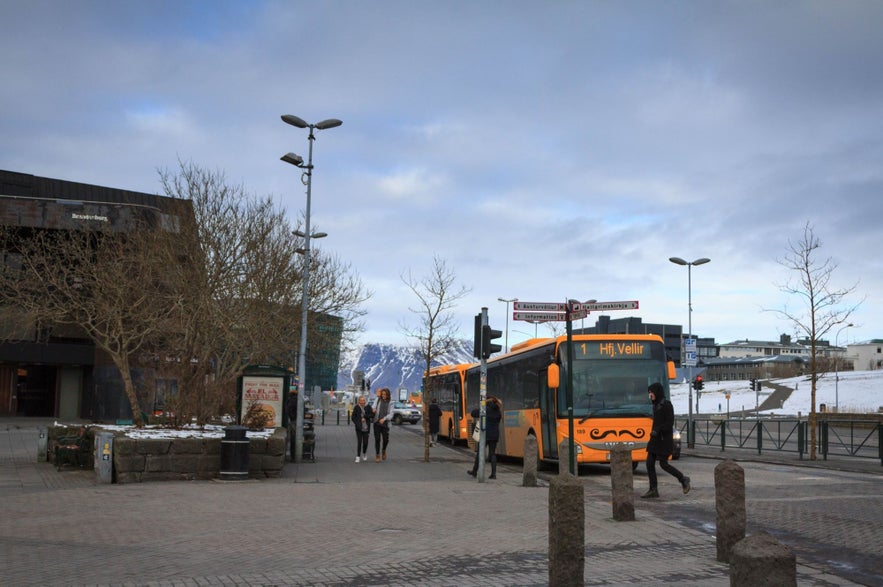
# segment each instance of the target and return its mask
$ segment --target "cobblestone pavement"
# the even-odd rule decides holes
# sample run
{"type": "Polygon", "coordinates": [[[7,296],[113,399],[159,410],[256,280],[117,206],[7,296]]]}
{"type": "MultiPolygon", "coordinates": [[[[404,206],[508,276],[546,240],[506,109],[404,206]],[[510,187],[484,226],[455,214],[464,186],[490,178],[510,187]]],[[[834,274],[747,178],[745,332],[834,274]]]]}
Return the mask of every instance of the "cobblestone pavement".
{"type": "MultiPolygon", "coordinates": [[[[431,448],[431,462],[422,462],[423,442],[415,426],[393,427],[388,461],[353,463],[354,433],[346,426],[318,426],[317,463],[287,464],[281,480],[164,482],[122,485],[97,485],[90,471],[62,469],[36,462],[36,424],[0,420],[0,585],[129,585],[162,586],[232,585],[278,586],[287,585],[548,585],[548,487],[522,488],[520,464],[501,464],[497,479],[480,483],[465,474],[471,463],[471,453],[442,446],[431,448]]],[[[696,492],[684,497],[675,482],[660,478],[661,500],[648,504],[636,499],[636,522],[613,521],[608,474],[589,470],[584,474],[586,525],[585,585],[648,585],[729,586],[728,565],[717,562],[713,528],[681,513],[687,504],[706,501],[713,493],[712,462],[690,457],[681,464],[695,480],[696,492]]],[[[798,556],[799,585],[855,585],[825,567],[806,563],[798,556]]],[[[635,477],[636,491],[643,490],[646,476],[635,477]]],[[[754,476],[745,474],[751,488],[754,476]]]]}

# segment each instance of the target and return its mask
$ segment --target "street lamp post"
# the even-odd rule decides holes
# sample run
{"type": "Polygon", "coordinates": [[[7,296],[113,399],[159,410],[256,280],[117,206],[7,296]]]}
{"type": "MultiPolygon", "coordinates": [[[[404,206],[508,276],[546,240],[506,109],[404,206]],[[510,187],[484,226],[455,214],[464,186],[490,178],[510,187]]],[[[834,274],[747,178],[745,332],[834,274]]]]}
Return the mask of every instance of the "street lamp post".
{"type": "Polygon", "coordinates": [[[508,335],[509,313],[509,303],[516,302],[518,298],[506,299],[498,297],[498,301],[506,303],[506,319],[505,342],[505,352],[509,352],[508,341],[508,335]]]}
{"type": "MultiPolygon", "coordinates": [[[[692,339],[692,310],[691,287],[691,268],[695,265],[702,265],[711,261],[707,258],[700,258],[690,262],[678,257],[671,257],[669,262],[688,267],[688,339],[692,339]]],[[[693,419],[692,394],[692,370],[693,364],[687,366],[688,372],[688,376],[687,380],[688,386],[688,421],[687,440],[688,448],[694,448],[693,419]]],[[[682,357],[686,363],[685,352],[682,352],[682,357]]]]}
{"type": "Polygon", "coordinates": [[[835,338],[835,378],[835,412],[839,413],[839,364],[839,333],[846,329],[854,325],[851,323],[848,324],[839,329],[835,338]]]}
{"type": "Polygon", "coordinates": [[[308,123],[299,117],[291,115],[281,115],[282,120],[286,123],[299,128],[309,128],[308,138],[309,144],[308,160],[305,166],[302,157],[293,153],[288,153],[280,159],[304,170],[301,180],[306,186],[305,230],[302,232],[296,231],[295,235],[303,238],[304,242],[303,252],[304,260],[302,275],[302,306],[300,347],[298,361],[298,382],[297,413],[295,425],[295,462],[302,462],[303,452],[304,399],[306,386],[306,365],[308,302],[310,265],[311,261],[310,246],[311,238],[320,238],[328,235],[324,233],[311,233],[310,219],[311,205],[311,188],[313,144],[315,138],[314,129],[324,130],[340,126],[343,121],[336,119],[327,119],[314,124],[308,123]]]}

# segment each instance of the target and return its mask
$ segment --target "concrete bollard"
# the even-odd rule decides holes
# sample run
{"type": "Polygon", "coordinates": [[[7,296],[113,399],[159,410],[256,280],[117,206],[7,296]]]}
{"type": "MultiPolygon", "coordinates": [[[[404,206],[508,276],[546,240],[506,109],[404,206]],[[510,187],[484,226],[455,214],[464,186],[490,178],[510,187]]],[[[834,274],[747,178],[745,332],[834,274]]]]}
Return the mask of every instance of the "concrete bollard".
{"type": "Polygon", "coordinates": [[[523,479],[522,484],[525,487],[537,487],[538,462],[538,443],[536,437],[532,435],[528,435],[524,441],[523,479]]]}
{"type": "Polygon", "coordinates": [[[612,505],[614,521],[635,521],[633,470],[631,450],[627,446],[617,445],[611,452],[610,458],[611,462],[612,505]]]}
{"type": "Polygon", "coordinates": [[[559,445],[558,450],[559,462],[558,469],[559,467],[558,475],[571,475],[570,471],[569,442],[566,438],[559,445]]]}
{"type": "Polygon", "coordinates": [[[584,488],[578,479],[570,475],[560,475],[551,479],[549,493],[549,586],[554,587],[584,585],[585,547],[585,525],[584,488]]]}
{"type": "Polygon", "coordinates": [[[796,570],[796,557],[790,548],[780,543],[776,539],[766,532],[761,532],[742,540],[733,546],[730,556],[730,587],[755,587],[761,585],[769,585],[779,587],[797,587],[796,570]]]}
{"type": "Polygon", "coordinates": [[[717,560],[721,562],[730,562],[731,554],[734,545],[745,538],[746,530],[746,514],[744,470],[732,460],[725,460],[716,466],[714,471],[715,485],[716,525],[717,560]]]}

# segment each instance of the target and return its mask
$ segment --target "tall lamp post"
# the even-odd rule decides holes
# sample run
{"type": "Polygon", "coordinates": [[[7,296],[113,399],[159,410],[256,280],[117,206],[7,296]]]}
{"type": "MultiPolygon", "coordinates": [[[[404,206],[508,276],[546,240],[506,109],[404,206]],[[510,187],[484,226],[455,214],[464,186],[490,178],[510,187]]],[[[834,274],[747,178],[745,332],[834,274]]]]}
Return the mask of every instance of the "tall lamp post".
{"type": "Polygon", "coordinates": [[[839,335],[843,330],[853,326],[852,322],[839,329],[835,338],[835,347],[837,347],[835,358],[835,412],[839,413],[839,371],[838,367],[839,357],[839,335]]]}
{"type": "Polygon", "coordinates": [[[282,115],[281,119],[286,123],[299,128],[308,128],[309,151],[306,165],[301,156],[289,152],[280,159],[304,170],[301,179],[306,188],[305,228],[303,232],[297,231],[293,234],[304,239],[303,255],[304,259],[302,275],[302,307],[300,347],[298,361],[298,382],[297,413],[295,425],[295,462],[302,462],[303,453],[304,397],[305,396],[308,304],[309,281],[311,260],[310,247],[311,238],[320,238],[328,235],[324,233],[312,233],[310,223],[312,162],[314,135],[314,129],[324,130],[340,126],[343,121],[336,119],[327,119],[314,124],[308,123],[299,117],[291,115],[282,115]]]}
{"type": "Polygon", "coordinates": [[[507,299],[501,298],[503,297],[498,297],[498,301],[506,303],[506,319],[505,342],[505,352],[509,352],[508,339],[508,335],[509,313],[509,303],[518,301],[518,298],[507,299]]]}
{"type": "MultiPolygon", "coordinates": [[[[692,340],[692,310],[691,287],[691,270],[692,266],[705,264],[711,261],[707,258],[700,258],[690,262],[678,257],[671,257],[669,262],[688,267],[688,339],[692,340]]],[[[687,365],[688,371],[688,421],[687,440],[688,448],[694,448],[693,419],[692,394],[692,370],[693,364],[687,365]]],[[[687,363],[685,352],[681,355],[687,363]]]]}

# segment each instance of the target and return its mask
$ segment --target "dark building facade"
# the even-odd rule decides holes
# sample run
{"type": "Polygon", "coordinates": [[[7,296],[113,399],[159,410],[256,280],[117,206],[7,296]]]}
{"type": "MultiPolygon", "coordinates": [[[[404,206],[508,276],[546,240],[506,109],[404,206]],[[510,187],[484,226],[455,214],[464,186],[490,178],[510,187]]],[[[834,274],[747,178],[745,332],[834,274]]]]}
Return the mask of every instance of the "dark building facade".
{"type": "MultiPolygon", "coordinates": [[[[0,324],[0,391],[0,416],[79,418],[99,420],[112,420],[131,417],[119,373],[85,335],[70,328],[43,328],[33,324],[12,323],[14,312],[4,307],[0,324]]],[[[74,231],[98,228],[125,231],[137,222],[159,227],[171,227],[176,221],[175,211],[181,210],[181,201],[173,198],[0,170],[0,225],[11,227],[21,239],[36,231],[74,231]]]]}
{"type": "MultiPolygon", "coordinates": [[[[600,315],[594,327],[579,329],[574,329],[574,333],[589,334],[654,334],[660,336],[663,340],[668,358],[676,363],[677,368],[681,366],[681,355],[682,341],[686,336],[681,325],[658,324],[644,323],[640,317],[630,317],[615,319],[605,315],[600,315]]],[[[697,340],[697,349],[699,364],[703,363],[706,359],[718,356],[714,338],[698,338],[694,336],[697,340]]]]}
{"type": "MultiPolygon", "coordinates": [[[[49,417],[103,421],[127,420],[132,417],[120,373],[107,357],[83,334],[72,329],[55,327],[49,329],[16,321],[14,309],[0,307],[0,416],[49,417]]],[[[160,228],[175,229],[180,213],[193,213],[188,203],[183,207],[179,199],[0,170],[0,225],[13,228],[17,238],[26,238],[35,231],[56,230],[76,231],[98,228],[125,231],[136,223],[145,223],[160,228]]],[[[307,349],[307,389],[317,385],[327,390],[335,385],[342,325],[340,318],[322,315],[310,317],[320,323],[328,350],[307,349]]],[[[134,369],[133,375],[143,411],[148,413],[161,406],[163,397],[176,392],[177,382],[155,378],[154,374],[134,369]]]]}

